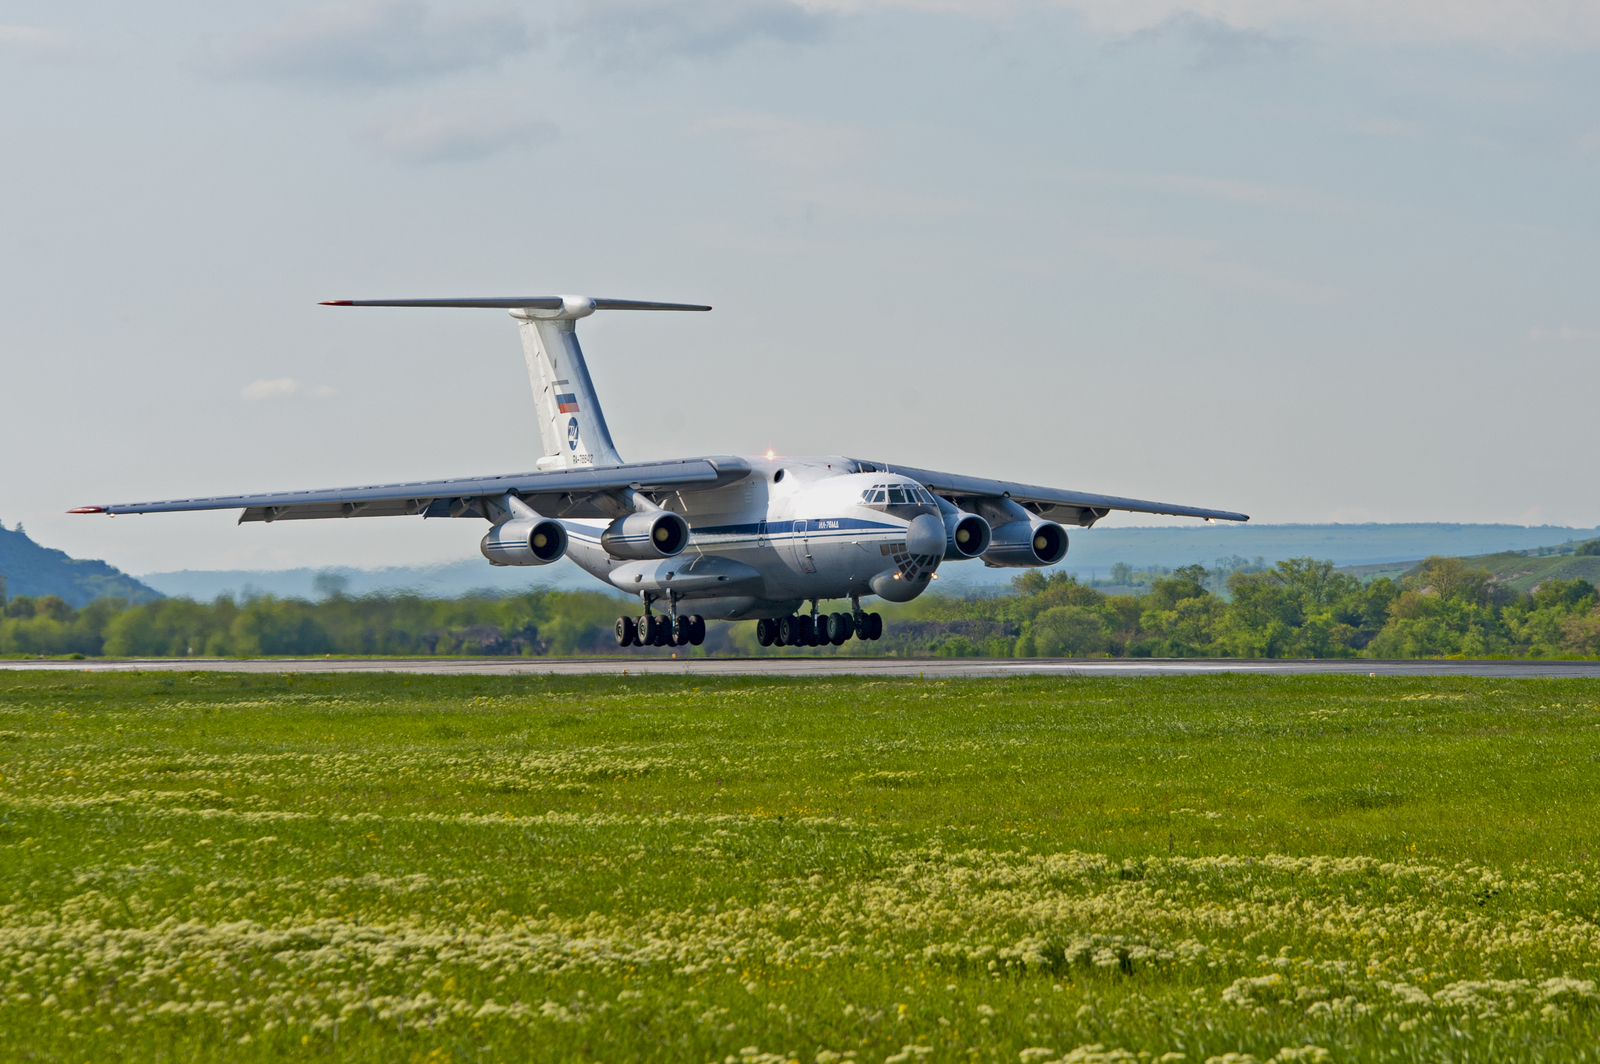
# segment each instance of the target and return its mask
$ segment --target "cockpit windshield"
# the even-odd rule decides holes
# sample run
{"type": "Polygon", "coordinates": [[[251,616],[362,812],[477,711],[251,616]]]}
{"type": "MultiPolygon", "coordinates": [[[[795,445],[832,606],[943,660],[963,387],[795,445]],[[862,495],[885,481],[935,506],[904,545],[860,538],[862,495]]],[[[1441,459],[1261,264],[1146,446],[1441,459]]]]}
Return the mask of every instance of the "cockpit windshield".
{"type": "Polygon", "coordinates": [[[898,482],[894,483],[879,483],[863,489],[860,500],[861,504],[908,520],[922,513],[938,514],[937,502],[929,492],[919,485],[898,482]]]}

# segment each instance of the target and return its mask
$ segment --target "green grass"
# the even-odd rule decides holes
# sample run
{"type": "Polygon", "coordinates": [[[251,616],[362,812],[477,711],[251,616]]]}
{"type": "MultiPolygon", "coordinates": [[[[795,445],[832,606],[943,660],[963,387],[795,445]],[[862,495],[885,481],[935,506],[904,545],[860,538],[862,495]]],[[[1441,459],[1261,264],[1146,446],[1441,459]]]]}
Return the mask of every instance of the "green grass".
{"type": "Polygon", "coordinates": [[[0,673],[0,1060],[544,1060],[1129,1062],[1150,1060],[1527,1061],[1600,1059],[1600,873],[1600,682],[1248,676],[933,681],[0,673]]]}

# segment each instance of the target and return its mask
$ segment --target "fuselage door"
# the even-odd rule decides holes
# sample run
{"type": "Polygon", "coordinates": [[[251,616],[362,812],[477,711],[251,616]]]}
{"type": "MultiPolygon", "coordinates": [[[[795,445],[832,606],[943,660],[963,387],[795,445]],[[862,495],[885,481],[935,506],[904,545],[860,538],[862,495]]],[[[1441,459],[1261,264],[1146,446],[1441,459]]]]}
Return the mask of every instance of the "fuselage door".
{"type": "Polygon", "coordinates": [[[812,574],[816,572],[815,564],[809,548],[808,527],[808,521],[804,520],[794,521],[794,534],[791,541],[793,545],[796,562],[803,573],[812,574]]]}

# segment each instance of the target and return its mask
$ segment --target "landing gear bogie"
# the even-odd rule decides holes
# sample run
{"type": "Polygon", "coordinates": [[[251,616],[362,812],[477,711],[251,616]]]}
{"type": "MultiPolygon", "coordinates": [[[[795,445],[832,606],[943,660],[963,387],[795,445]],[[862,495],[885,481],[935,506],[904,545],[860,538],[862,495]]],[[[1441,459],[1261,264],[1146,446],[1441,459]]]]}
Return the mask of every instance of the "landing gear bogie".
{"type": "Polygon", "coordinates": [[[702,615],[681,615],[675,618],[644,613],[637,618],[618,616],[615,626],[618,647],[638,646],[677,647],[703,645],[706,635],[706,622],[702,615]]]}
{"type": "Polygon", "coordinates": [[[853,637],[865,640],[875,640],[881,638],[883,631],[882,616],[876,613],[854,611],[847,613],[818,614],[814,617],[807,615],[793,615],[777,618],[764,618],[757,621],[755,636],[761,647],[776,646],[840,646],[853,637]]]}

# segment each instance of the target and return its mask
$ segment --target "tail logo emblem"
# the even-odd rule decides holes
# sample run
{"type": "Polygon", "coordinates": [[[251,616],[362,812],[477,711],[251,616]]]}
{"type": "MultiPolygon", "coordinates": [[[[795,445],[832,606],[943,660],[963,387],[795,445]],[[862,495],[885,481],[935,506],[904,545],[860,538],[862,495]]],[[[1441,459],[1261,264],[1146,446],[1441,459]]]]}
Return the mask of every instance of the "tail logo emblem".
{"type": "Polygon", "coordinates": [[[569,419],[567,430],[567,435],[570,448],[575,451],[577,447],[580,432],[578,420],[574,417],[569,419]]]}

